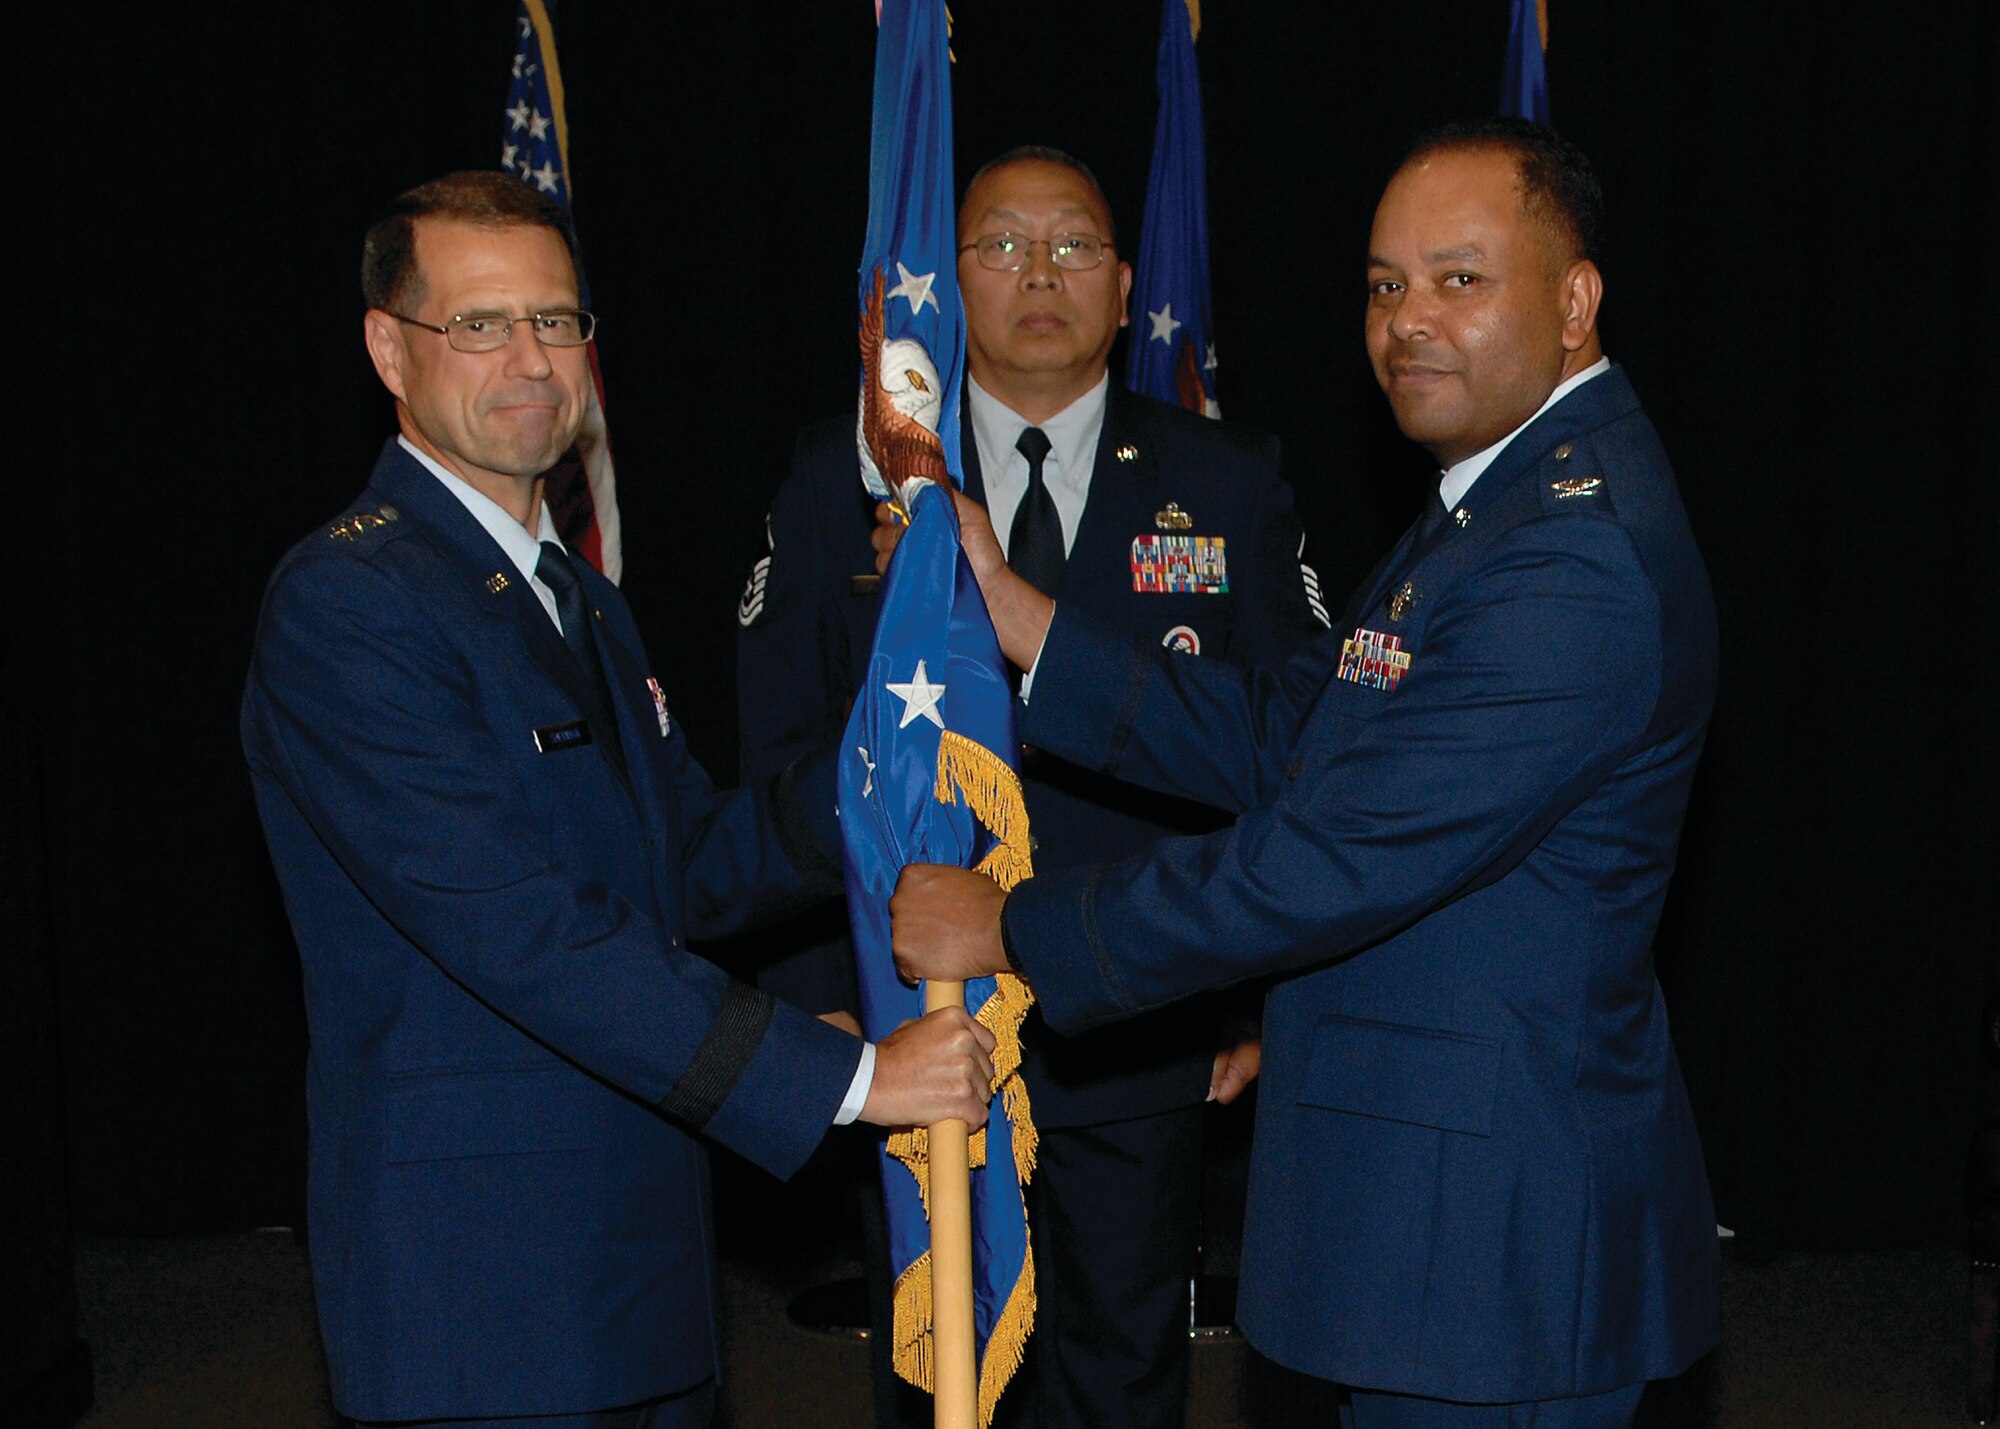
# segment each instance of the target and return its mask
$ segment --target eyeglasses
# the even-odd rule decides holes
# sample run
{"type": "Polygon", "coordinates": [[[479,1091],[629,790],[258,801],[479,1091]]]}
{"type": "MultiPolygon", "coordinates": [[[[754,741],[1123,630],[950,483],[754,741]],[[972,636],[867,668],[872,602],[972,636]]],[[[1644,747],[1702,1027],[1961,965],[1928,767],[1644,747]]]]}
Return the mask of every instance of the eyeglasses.
{"type": "Polygon", "coordinates": [[[1015,272],[1025,268],[1030,260],[1033,246],[1040,244],[1047,247],[1054,266],[1069,271],[1088,271],[1100,265],[1106,252],[1115,248],[1111,242],[1088,234],[1060,233],[1045,239],[1036,239],[1008,232],[985,234],[958,249],[959,253],[973,251],[981,267],[996,271],[1015,272]]]}
{"type": "Polygon", "coordinates": [[[401,321],[445,336],[450,346],[458,352],[476,353],[498,350],[508,345],[515,322],[528,322],[538,342],[549,347],[576,347],[591,342],[597,321],[592,313],[579,309],[558,309],[532,313],[518,318],[495,312],[480,312],[456,315],[445,325],[438,325],[393,312],[387,314],[401,321]]]}

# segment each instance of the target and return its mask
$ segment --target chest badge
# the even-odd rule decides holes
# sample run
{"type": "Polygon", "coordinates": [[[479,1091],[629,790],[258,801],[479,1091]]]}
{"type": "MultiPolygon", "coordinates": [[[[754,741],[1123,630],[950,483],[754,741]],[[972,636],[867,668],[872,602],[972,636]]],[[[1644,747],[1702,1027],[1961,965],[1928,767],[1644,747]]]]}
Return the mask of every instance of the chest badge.
{"type": "Polygon", "coordinates": [[[1387,612],[1391,621],[1401,621],[1419,600],[1423,599],[1410,581],[1405,581],[1390,598],[1387,604],[1387,612]]]}
{"type": "Polygon", "coordinates": [[[1191,655],[1200,655],[1201,642],[1198,633],[1191,627],[1185,624],[1179,624],[1168,630],[1162,640],[1162,645],[1169,650],[1191,655]]]}
{"type": "Polygon", "coordinates": [[[1384,691],[1394,691],[1411,664],[1411,655],[1402,649],[1400,637],[1357,627],[1352,637],[1343,642],[1340,663],[1336,672],[1339,679],[1384,691]]]}
{"type": "Polygon", "coordinates": [[[1136,592],[1222,594],[1229,592],[1225,540],[1221,537],[1182,535],[1141,535],[1134,538],[1131,548],[1132,589],[1136,592]]]}
{"type": "Polygon", "coordinates": [[[1601,478],[1594,477],[1562,479],[1551,483],[1551,489],[1559,500],[1592,495],[1603,485],[1601,478]]]}
{"type": "Polygon", "coordinates": [[[1169,502],[1164,509],[1156,512],[1154,517],[1156,528],[1162,531],[1187,531],[1192,529],[1193,521],[1191,514],[1185,512],[1174,502],[1169,502]]]}

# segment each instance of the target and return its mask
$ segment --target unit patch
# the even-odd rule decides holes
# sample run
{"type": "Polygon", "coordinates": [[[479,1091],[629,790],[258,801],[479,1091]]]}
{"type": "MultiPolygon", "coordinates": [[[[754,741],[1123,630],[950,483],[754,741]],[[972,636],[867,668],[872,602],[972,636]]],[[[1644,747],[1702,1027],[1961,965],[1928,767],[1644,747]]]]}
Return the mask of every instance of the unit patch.
{"type": "Polygon", "coordinates": [[[1228,592],[1225,545],[1223,537],[1171,535],[1141,535],[1134,538],[1131,549],[1133,588],[1136,592],[1221,594],[1228,592]]]}
{"type": "Polygon", "coordinates": [[[1411,656],[1402,649],[1402,638],[1358,627],[1352,637],[1344,641],[1337,678],[1385,691],[1393,691],[1411,664],[1411,656]]]}

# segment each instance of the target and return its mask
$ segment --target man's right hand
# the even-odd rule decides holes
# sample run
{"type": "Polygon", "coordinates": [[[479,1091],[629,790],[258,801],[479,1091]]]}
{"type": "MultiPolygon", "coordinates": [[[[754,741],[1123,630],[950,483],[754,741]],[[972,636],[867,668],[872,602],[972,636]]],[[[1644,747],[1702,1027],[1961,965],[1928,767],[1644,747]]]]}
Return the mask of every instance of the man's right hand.
{"type": "Polygon", "coordinates": [[[859,1119],[877,1125],[896,1127],[927,1125],[950,1119],[964,1120],[972,1131],[985,1126],[993,1076],[991,1057],[995,1044],[994,1035],[959,1007],[946,1007],[905,1023],[877,1044],[874,1077],[859,1119]]]}
{"type": "MultiPolygon", "coordinates": [[[[980,587],[1005,656],[1022,670],[1031,669],[1037,659],[1053,618],[1054,602],[1016,574],[1007,565],[985,508],[956,490],[953,494],[960,526],[960,543],[980,587]]],[[[876,505],[877,526],[871,536],[878,574],[886,574],[889,562],[905,532],[899,512],[888,502],[876,505]]]]}

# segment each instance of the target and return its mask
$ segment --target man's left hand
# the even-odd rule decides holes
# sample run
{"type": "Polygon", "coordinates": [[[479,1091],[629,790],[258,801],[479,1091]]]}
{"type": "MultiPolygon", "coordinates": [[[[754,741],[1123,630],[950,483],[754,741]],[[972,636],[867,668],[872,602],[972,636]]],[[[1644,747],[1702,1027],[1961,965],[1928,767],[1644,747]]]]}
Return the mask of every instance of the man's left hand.
{"type": "Polygon", "coordinates": [[[1234,1047],[1217,1051],[1213,1065],[1208,1100],[1226,1105],[1236,1100],[1258,1075],[1261,1068],[1261,1040],[1253,1038],[1238,1042],[1234,1047]]]}
{"type": "Polygon", "coordinates": [[[899,974],[909,980],[936,978],[958,982],[1009,970],[1000,934],[1000,915],[1007,895],[990,877],[954,866],[915,863],[904,867],[890,902],[892,945],[899,974]]]}

